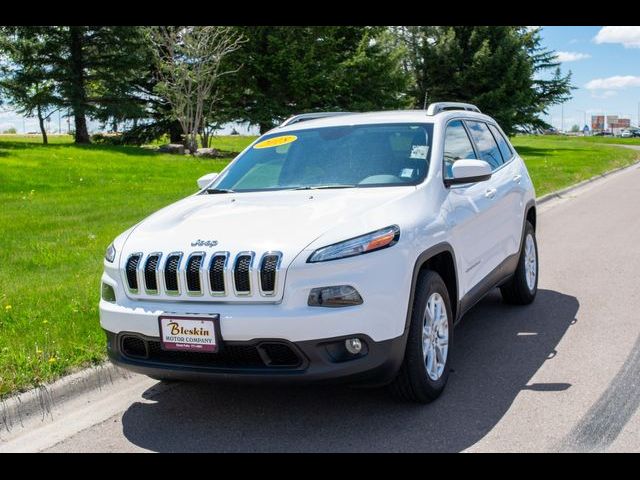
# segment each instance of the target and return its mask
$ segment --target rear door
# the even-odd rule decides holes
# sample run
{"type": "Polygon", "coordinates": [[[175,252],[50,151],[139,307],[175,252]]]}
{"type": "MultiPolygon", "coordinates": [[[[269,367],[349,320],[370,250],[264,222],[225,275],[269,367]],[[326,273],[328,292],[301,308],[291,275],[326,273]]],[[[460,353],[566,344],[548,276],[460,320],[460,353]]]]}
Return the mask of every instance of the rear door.
{"type": "Polygon", "coordinates": [[[515,152],[509,144],[501,130],[494,125],[489,123],[488,126],[496,141],[503,158],[504,166],[501,168],[505,171],[500,175],[503,179],[502,188],[506,189],[503,196],[506,207],[505,221],[509,224],[509,233],[507,241],[505,245],[505,256],[515,255],[519,253],[522,234],[524,215],[524,208],[526,197],[525,178],[523,180],[521,162],[516,157],[515,152]]]}

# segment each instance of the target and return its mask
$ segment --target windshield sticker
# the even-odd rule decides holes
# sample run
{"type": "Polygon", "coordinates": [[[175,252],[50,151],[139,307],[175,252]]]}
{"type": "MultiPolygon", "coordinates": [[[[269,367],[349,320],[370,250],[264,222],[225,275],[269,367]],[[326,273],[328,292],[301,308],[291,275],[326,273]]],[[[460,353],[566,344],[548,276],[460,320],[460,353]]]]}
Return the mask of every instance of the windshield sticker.
{"type": "Polygon", "coordinates": [[[427,157],[428,150],[428,146],[424,145],[413,145],[412,148],[410,156],[411,159],[426,159],[427,157]]]}
{"type": "Polygon", "coordinates": [[[268,139],[258,143],[252,147],[255,149],[259,149],[275,147],[291,143],[297,140],[297,136],[293,135],[288,135],[284,136],[281,136],[268,139]]]}

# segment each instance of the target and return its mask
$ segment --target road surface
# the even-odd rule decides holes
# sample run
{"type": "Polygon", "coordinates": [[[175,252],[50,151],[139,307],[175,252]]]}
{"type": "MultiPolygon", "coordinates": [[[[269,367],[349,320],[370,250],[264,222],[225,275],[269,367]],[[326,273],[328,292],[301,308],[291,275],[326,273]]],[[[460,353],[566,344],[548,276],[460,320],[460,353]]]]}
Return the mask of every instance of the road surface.
{"type": "Polygon", "coordinates": [[[187,384],[164,384],[136,375],[120,386],[61,414],[53,421],[4,443],[4,449],[40,450],[60,452],[127,451],[181,452],[186,451],[323,451],[429,452],[456,451],[640,451],[640,243],[640,167],[635,166],[540,206],[538,236],[541,268],[538,297],[530,307],[516,307],[503,304],[497,290],[475,307],[455,330],[452,371],[446,391],[435,403],[425,406],[403,403],[390,398],[385,391],[332,387],[252,387],[236,385],[187,384]]]}

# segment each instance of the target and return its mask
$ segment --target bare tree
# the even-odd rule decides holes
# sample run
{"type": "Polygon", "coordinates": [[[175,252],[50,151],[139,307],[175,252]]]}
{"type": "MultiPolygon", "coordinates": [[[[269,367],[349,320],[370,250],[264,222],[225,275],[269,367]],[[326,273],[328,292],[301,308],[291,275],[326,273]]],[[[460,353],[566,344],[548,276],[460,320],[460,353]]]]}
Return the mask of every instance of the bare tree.
{"type": "Polygon", "coordinates": [[[195,154],[197,148],[197,133],[206,130],[212,120],[216,101],[219,100],[215,88],[219,77],[233,71],[221,71],[221,63],[224,57],[238,49],[243,41],[233,27],[219,26],[196,26],[166,27],[149,27],[150,39],[155,44],[154,52],[159,79],[157,90],[170,104],[174,114],[181,126],[185,136],[185,147],[195,154]]]}

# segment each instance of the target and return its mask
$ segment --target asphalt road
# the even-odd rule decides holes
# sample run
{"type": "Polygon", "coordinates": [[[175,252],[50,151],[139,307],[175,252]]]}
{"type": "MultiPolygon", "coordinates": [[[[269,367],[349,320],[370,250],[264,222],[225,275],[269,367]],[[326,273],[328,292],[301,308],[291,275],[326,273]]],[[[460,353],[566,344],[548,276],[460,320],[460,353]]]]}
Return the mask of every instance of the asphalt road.
{"type": "Polygon", "coordinates": [[[103,402],[94,403],[82,416],[83,423],[65,433],[65,415],[57,419],[55,446],[40,442],[38,448],[56,452],[129,451],[181,452],[186,451],[377,451],[382,452],[433,451],[640,451],[640,264],[640,167],[636,166],[540,206],[539,220],[540,280],[537,300],[527,308],[503,305],[496,290],[469,313],[455,330],[451,375],[447,389],[437,402],[424,406],[403,403],[390,398],[385,391],[332,387],[251,387],[235,385],[188,384],[161,384],[136,375],[113,397],[105,390],[103,402]]]}

